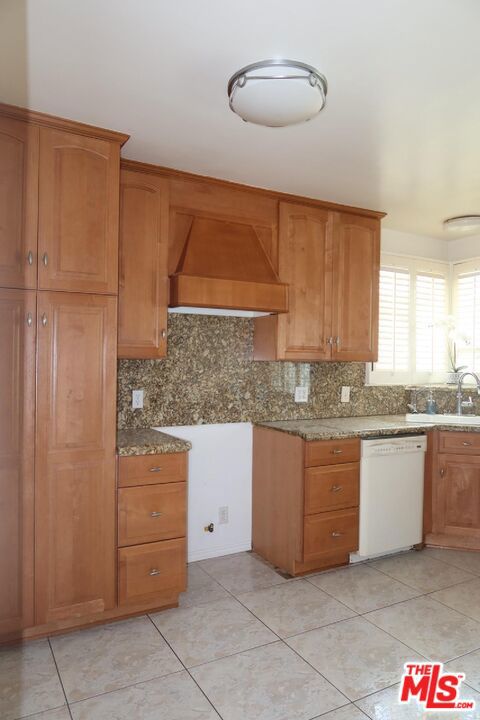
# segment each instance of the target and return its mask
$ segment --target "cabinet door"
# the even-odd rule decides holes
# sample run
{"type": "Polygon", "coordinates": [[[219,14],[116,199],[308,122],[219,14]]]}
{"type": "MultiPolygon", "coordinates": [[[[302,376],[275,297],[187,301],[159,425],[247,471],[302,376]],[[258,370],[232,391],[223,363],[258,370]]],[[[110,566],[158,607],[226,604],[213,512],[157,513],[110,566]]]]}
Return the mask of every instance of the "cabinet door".
{"type": "Polygon", "coordinates": [[[127,358],[160,358],[166,356],[167,346],[166,334],[167,324],[168,286],[167,254],[168,248],[168,181],[157,176],[139,172],[121,170],[120,208],[120,249],[119,318],[119,356],[127,358]]]}
{"type": "Polygon", "coordinates": [[[478,545],[480,549],[480,457],[440,454],[438,463],[439,475],[436,484],[434,506],[434,532],[456,536],[461,536],[478,539],[478,545]]]}
{"type": "Polygon", "coordinates": [[[60,290],[116,294],[118,284],[119,146],[115,143],[42,127],[40,134],[39,207],[39,229],[38,244],[39,262],[38,285],[40,289],[60,290]]]}
{"type": "Polygon", "coordinates": [[[328,212],[320,209],[280,202],[279,251],[279,274],[281,281],[289,284],[289,312],[278,316],[277,340],[278,344],[278,358],[289,360],[322,360],[330,358],[331,348],[328,342],[330,334],[332,265],[332,246],[330,216],[328,212]]]}
{"type": "Polygon", "coordinates": [[[36,288],[38,185],[38,153],[39,133],[38,128],[16,120],[0,117],[0,287],[36,288]]]}
{"type": "Polygon", "coordinates": [[[35,292],[0,288],[0,380],[1,384],[0,403],[0,639],[33,624],[33,502],[35,375],[35,292]]]}
{"type": "Polygon", "coordinates": [[[38,292],[38,328],[35,523],[36,624],[100,612],[115,605],[115,484],[116,298],[86,294],[38,292]]]}
{"type": "Polygon", "coordinates": [[[379,220],[342,213],[336,213],[334,226],[333,315],[332,333],[334,338],[332,357],[336,360],[353,361],[376,361],[378,352],[378,303],[379,281],[380,239],[380,225],[379,220]]]}

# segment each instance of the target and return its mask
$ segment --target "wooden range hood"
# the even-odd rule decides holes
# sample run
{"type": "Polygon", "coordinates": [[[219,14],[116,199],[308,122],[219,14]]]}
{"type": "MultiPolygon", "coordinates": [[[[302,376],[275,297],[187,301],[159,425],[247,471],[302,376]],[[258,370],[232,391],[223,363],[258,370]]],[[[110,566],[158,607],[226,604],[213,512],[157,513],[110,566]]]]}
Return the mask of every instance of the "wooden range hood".
{"type": "Polygon", "coordinates": [[[283,313],[288,311],[288,285],[280,281],[261,242],[262,229],[250,223],[230,221],[198,216],[184,215],[182,222],[177,222],[175,244],[183,246],[175,272],[170,277],[170,307],[190,307],[240,310],[270,313],[283,313]]]}

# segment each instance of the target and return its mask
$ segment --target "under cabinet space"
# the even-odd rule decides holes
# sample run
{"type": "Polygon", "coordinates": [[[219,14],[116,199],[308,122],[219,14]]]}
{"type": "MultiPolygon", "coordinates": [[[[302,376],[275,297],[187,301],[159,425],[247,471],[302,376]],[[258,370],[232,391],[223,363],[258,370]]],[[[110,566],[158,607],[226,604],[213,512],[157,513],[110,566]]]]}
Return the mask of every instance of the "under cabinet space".
{"type": "Polygon", "coordinates": [[[356,507],[359,503],[359,463],[348,463],[331,467],[327,466],[314,467],[306,469],[305,474],[305,515],[309,515],[330,510],[356,507]]]}
{"type": "Polygon", "coordinates": [[[186,483],[169,483],[160,485],[120,488],[118,495],[118,546],[126,546],[186,536],[186,483]]]}

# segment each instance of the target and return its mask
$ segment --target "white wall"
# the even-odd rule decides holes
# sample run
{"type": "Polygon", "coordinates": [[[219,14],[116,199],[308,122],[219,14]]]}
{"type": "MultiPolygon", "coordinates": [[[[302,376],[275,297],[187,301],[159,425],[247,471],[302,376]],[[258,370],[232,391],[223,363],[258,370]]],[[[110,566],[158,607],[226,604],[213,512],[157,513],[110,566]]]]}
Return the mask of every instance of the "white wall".
{"type": "Polygon", "coordinates": [[[407,233],[393,230],[386,228],[382,228],[381,239],[381,250],[386,253],[416,256],[443,261],[448,261],[448,241],[432,237],[407,233]]]}
{"type": "Polygon", "coordinates": [[[189,562],[251,549],[252,499],[252,427],[250,423],[162,427],[154,428],[193,442],[189,456],[188,511],[188,558],[189,562]],[[218,508],[227,505],[229,509],[229,524],[219,524],[218,508]],[[203,530],[212,521],[216,526],[213,534],[203,530]]]}
{"type": "Polygon", "coordinates": [[[448,258],[450,262],[457,262],[476,258],[480,256],[480,235],[470,236],[448,241],[448,258]]]}

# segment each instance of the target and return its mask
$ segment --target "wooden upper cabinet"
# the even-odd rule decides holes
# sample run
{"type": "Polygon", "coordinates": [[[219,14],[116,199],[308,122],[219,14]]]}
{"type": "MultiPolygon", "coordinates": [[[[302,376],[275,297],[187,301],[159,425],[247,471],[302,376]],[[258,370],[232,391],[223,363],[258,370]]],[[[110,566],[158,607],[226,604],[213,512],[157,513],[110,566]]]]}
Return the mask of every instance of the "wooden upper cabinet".
{"type": "Polygon", "coordinates": [[[33,560],[34,554],[33,537],[34,519],[33,515],[34,447],[36,296],[36,292],[10,289],[0,289],[0,380],[2,389],[0,393],[0,578],[0,640],[9,636],[13,636],[23,628],[33,625],[33,560]]]}
{"type": "Polygon", "coordinates": [[[35,288],[37,273],[37,224],[38,202],[38,158],[39,132],[38,128],[7,117],[0,116],[0,287],[35,288]]]}
{"type": "Polygon", "coordinates": [[[289,313],[278,316],[278,357],[288,360],[302,359],[323,360],[329,358],[330,348],[328,341],[330,334],[331,285],[332,279],[332,249],[331,224],[328,211],[320,209],[285,203],[280,203],[279,262],[279,274],[282,281],[289,283],[289,313]]]}
{"type": "Polygon", "coordinates": [[[118,143],[55,129],[42,127],[40,133],[38,258],[38,288],[43,289],[115,294],[118,286],[118,222],[119,200],[119,157],[120,149],[118,143]]]}
{"type": "Polygon", "coordinates": [[[343,213],[335,213],[333,239],[333,279],[332,332],[333,338],[332,359],[346,361],[376,361],[378,352],[378,309],[380,246],[380,220],[343,213]]]}
{"type": "Polygon", "coordinates": [[[35,531],[36,624],[98,613],[113,607],[116,599],[115,558],[116,535],[115,530],[116,499],[115,488],[116,364],[117,298],[96,295],[54,292],[38,292],[37,406],[36,443],[35,531]]]}
{"type": "Polygon", "coordinates": [[[120,269],[119,294],[119,323],[118,356],[126,358],[163,358],[167,351],[167,338],[168,274],[167,264],[168,242],[168,181],[156,175],[122,169],[121,174],[120,199],[120,240],[119,247],[120,269]]]}
{"type": "Polygon", "coordinates": [[[466,538],[465,546],[480,547],[480,456],[438,454],[438,466],[439,476],[434,483],[434,505],[433,509],[434,523],[433,532],[439,534],[466,538]]]}

